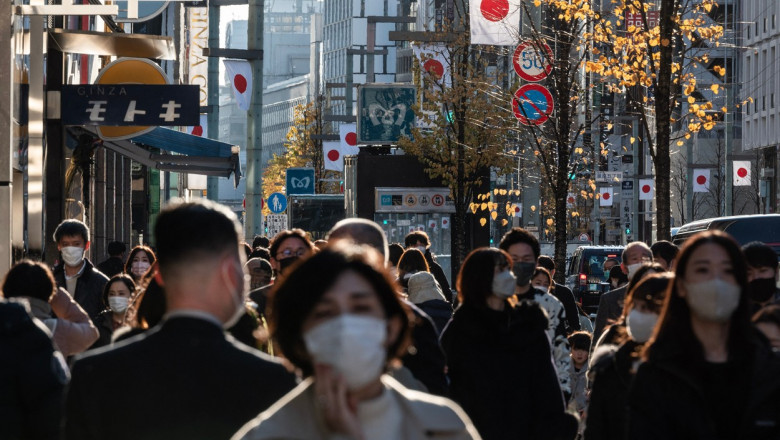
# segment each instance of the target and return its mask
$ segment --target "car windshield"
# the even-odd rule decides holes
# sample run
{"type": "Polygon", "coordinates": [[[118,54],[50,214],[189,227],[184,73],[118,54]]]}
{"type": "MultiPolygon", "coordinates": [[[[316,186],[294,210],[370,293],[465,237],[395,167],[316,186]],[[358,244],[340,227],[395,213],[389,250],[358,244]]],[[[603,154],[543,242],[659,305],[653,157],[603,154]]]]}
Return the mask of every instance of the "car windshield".
{"type": "Polygon", "coordinates": [[[592,277],[603,279],[607,279],[603,270],[603,263],[609,258],[617,259],[619,262],[619,256],[618,252],[607,252],[601,253],[602,252],[588,255],[584,265],[583,266],[583,272],[592,277]]]}

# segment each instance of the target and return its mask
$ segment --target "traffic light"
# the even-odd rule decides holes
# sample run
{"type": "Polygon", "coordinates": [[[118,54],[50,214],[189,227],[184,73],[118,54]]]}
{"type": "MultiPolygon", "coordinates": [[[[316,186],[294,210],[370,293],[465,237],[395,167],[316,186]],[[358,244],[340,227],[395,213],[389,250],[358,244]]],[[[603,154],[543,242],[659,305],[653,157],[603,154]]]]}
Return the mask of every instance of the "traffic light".
{"type": "Polygon", "coordinates": [[[631,235],[631,227],[629,223],[625,224],[625,234],[627,235],[631,235]]]}

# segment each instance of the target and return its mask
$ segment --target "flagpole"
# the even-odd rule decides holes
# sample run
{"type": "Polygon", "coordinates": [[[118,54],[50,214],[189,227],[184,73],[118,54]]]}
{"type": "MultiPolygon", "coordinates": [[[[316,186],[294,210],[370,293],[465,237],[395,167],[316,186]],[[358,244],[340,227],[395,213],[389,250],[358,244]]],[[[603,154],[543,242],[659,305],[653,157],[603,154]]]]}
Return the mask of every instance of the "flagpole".
{"type": "MultiPolygon", "coordinates": [[[[247,176],[245,201],[246,199],[246,218],[244,228],[246,240],[251,241],[255,235],[260,235],[264,233],[262,210],[262,174],[263,170],[262,155],[262,115],[263,93],[263,62],[262,54],[259,58],[250,60],[252,67],[252,92],[250,108],[247,114],[247,131],[246,154],[247,176]]],[[[264,0],[249,0],[248,16],[248,50],[257,50],[262,51],[263,45],[264,0]]]]}
{"type": "MultiPolygon", "coordinates": [[[[216,57],[208,57],[208,89],[207,104],[208,108],[207,119],[207,131],[204,135],[209,138],[219,140],[219,66],[220,58],[216,57]]],[[[209,48],[219,48],[220,5],[209,4],[209,29],[208,44],[209,48]]],[[[207,176],[207,199],[216,201],[219,199],[218,188],[218,177],[214,176],[207,176]]]]}

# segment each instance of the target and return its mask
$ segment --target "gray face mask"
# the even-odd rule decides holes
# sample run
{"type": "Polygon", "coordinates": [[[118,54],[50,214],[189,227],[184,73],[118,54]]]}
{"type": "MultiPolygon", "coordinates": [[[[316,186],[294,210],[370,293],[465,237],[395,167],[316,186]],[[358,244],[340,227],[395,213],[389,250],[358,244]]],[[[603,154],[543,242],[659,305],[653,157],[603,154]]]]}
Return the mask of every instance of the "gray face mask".
{"type": "Polygon", "coordinates": [[[511,297],[514,293],[516,285],[516,278],[512,272],[508,270],[506,270],[494,275],[492,283],[492,293],[496,296],[503,298],[511,297]]]}
{"type": "Polygon", "coordinates": [[[724,281],[719,278],[696,283],[685,283],[685,288],[687,292],[686,300],[693,314],[701,319],[706,321],[723,323],[729,320],[739,304],[741,292],[740,286],[724,281]]]}

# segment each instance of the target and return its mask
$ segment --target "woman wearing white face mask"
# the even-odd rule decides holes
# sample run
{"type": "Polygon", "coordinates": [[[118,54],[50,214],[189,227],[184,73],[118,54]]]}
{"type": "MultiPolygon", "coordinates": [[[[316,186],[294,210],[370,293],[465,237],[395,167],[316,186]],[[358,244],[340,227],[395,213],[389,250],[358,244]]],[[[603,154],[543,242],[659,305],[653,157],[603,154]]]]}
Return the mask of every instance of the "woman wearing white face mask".
{"type": "Polygon", "coordinates": [[[131,251],[125,265],[124,272],[131,276],[136,284],[138,284],[141,278],[156,261],[156,256],[154,252],[150,247],[142,245],[137,245],[131,251]]]}
{"type": "Polygon", "coordinates": [[[409,390],[383,373],[390,362],[407,348],[409,337],[409,311],[398,299],[395,286],[384,268],[384,259],[372,248],[335,243],[305,260],[272,291],[269,316],[272,335],[283,354],[306,378],[303,383],[239,431],[233,439],[266,439],[289,438],[312,439],[340,438],[361,439],[421,439],[429,436],[446,439],[466,439],[479,438],[473,426],[460,408],[449,400],[409,390]]]}
{"type": "Polygon", "coordinates": [[[98,329],[100,334],[99,338],[91,348],[95,348],[107,345],[111,342],[112,336],[115,331],[126,324],[125,319],[125,313],[127,310],[132,296],[136,290],[136,286],[132,278],[129,275],[121,273],[114,276],[107,282],[104,288],[102,297],[103,303],[106,309],[95,318],[94,322],[98,329]]]}
{"type": "Polygon", "coordinates": [[[719,231],[708,231],[690,238],[681,250],[675,272],[675,280],[671,286],[655,331],[644,348],[642,357],[645,361],[639,368],[629,395],[628,433],[630,439],[780,439],[780,360],[772,354],[765,340],[759,337],[749,321],[749,299],[747,293],[746,263],[739,247],[730,236],[719,231]]]}
{"type": "Polygon", "coordinates": [[[453,399],[461,405],[472,420],[483,438],[488,439],[526,438],[537,439],[575,438],[577,425],[573,417],[566,414],[561,390],[551,358],[551,347],[546,333],[547,320],[539,304],[525,301],[517,305],[513,304],[516,280],[511,270],[511,256],[504,251],[493,248],[479,248],[470,253],[463,262],[457,281],[460,305],[441,337],[442,347],[446,353],[451,395],[453,399]]]}
{"type": "Polygon", "coordinates": [[[584,439],[625,440],[626,418],[626,409],[629,387],[637,368],[641,348],[651,335],[659,316],[665,295],[673,276],[668,273],[649,274],[627,293],[623,313],[619,321],[608,330],[615,333],[612,339],[614,344],[602,344],[593,353],[589,375],[591,386],[584,439]]]}

